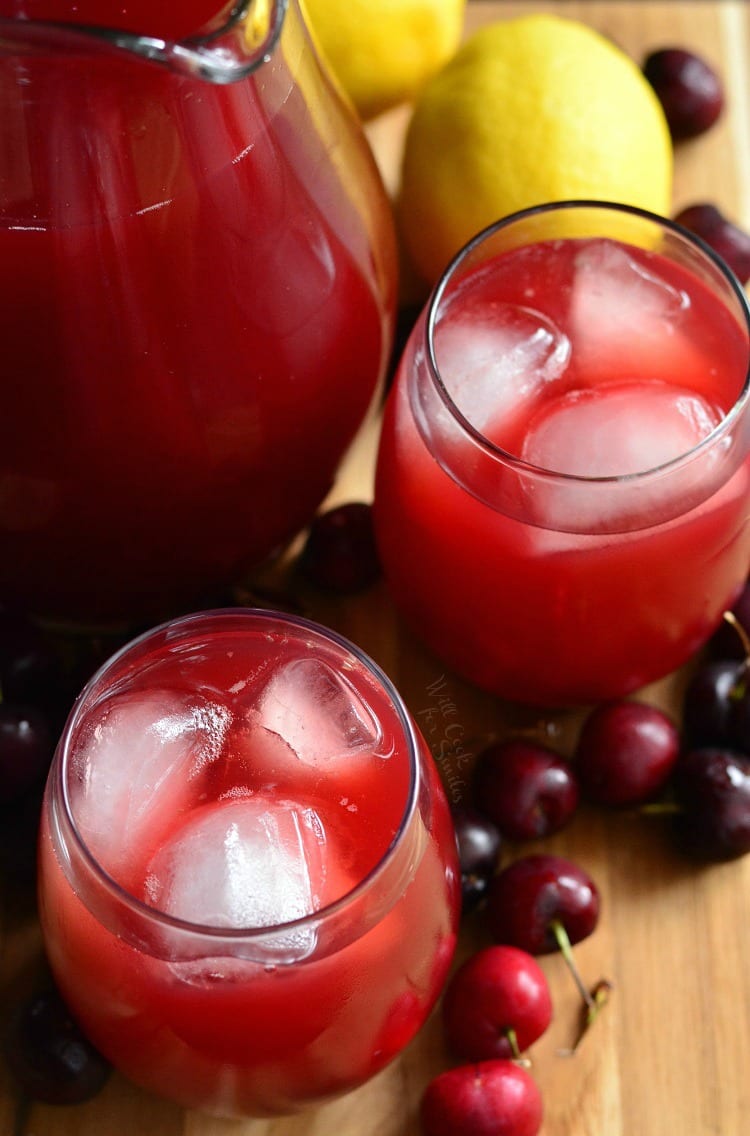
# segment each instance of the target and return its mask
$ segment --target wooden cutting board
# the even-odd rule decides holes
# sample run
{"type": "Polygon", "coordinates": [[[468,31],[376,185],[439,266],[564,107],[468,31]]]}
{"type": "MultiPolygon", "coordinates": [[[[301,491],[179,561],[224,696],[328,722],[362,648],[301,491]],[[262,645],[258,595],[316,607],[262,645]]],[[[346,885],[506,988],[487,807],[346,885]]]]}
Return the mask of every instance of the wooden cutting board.
{"type": "MultiPolygon", "coordinates": [[[[544,846],[585,864],[603,891],[603,914],[595,934],[575,950],[586,981],[606,976],[615,984],[611,1002],[574,1058],[559,1054],[571,1042],[577,1019],[577,995],[559,956],[543,958],[557,1012],[552,1026],[530,1053],[546,1107],[544,1136],[748,1136],[750,1119],[750,858],[700,871],[686,864],[673,851],[663,821],[582,810],[571,828],[544,846]]],[[[487,22],[535,10],[554,11],[584,21],[609,36],[639,62],[649,49],[671,45],[692,48],[716,64],[727,89],[727,112],[710,134],[677,149],[674,209],[701,200],[713,201],[750,229],[750,11],[743,0],[709,2],[496,2],[469,0],[467,32],[487,22]]],[[[311,1113],[289,1119],[229,1122],[188,1113],[139,1091],[115,1075],[97,1099],[76,1109],[18,1108],[4,1070],[0,1068],[0,1136],[332,1136],[418,1136],[418,1098],[431,1076],[448,1065],[436,1014],[400,1059],[361,1090],[311,1113]]],[[[549,718],[499,703],[460,682],[406,635],[381,587],[361,598],[326,603],[308,596],[308,613],[353,638],[390,673],[422,727],[436,755],[444,748],[447,705],[460,730],[465,757],[508,730],[522,730],[569,751],[580,716],[549,718]],[[437,704],[431,689],[442,677],[448,703],[437,704]]],[[[33,916],[8,918],[0,923],[0,1013],[5,1014],[40,958],[39,933],[33,916]]],[[[377,422],[364,429],[330,500],[370,497],[377,422]]],[[[367,128],[389,188],[397,186],[399,154],[409,108],[399,108],[367,128]]],[[[642,697],[676,712],[685,675],[677,675],[642,692],[642,697]]],[[[452,790],[461,793],[467,771],[455,757],[441,765],[452,790]]],[[[461,959],[484,941],[478,921],[465,926],[459,950],[461,959]]]]}

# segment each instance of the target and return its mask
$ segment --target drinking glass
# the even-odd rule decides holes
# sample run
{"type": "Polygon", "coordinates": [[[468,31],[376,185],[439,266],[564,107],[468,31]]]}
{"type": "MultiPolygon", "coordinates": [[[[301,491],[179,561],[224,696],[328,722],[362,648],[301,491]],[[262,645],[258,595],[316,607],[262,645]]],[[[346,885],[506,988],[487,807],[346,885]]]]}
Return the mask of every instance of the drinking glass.
{"type": "Polygon", "coordinates": [[[40,910],[48,958],[68,1006],[97,1047],[135,1083],[187,1106],[223,1115],[281,1115],[357,1086],[375,1074],[405,1046],[424,1022],[444,982],[455,945],[459,897],[455,837],[439,774],[414,723],[389,679],[362,651],[332,631],[300,618],[265,611],[227,609],[186,616],[148,632],[121,650],[90,680],[71,713],[50,772],[43,811],[40,853],[40,910]]]}
{"type": "Polygon", "coordinates": [[[617,203],[550,203],[506,218],[481,233],[458,254],[439,281],[407,344],[387,405],[378,459],[375,496],[377,538],[389,587],[407,623],[459,674],[504,698],[547,706],[582,704],[624,695],[676,669],[707,640],[745,582],[750,561],[750,471],[748,465],[748,302],[730,270],[704,243],[668,220],[617,203]]]}

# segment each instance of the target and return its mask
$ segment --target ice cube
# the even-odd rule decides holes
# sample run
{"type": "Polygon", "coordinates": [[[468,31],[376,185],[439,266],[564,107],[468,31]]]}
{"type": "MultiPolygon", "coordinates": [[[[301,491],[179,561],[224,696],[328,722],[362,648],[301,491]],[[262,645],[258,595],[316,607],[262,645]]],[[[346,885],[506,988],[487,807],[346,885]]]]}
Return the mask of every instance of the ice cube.
{"type": "Polygon", "coordinates": [[[712,430],[720,419],[715,411],[699,396],[661,382],[643,384],[627,383],[569,392],[547,404],[530,422],[523,447],[522,458],[534,465],[566,474],[592,478],[626,475],[651,470],[688,452],[712,430]]]}
{"type": "Polygon", "coordinates": [[[466,418],[481,432],[490,432],[493,440],[502,445],[504,435],[512,429],[512,421],[529,413],[529,407],[565,370],[570,353],[570,344],[566,336],[544,315],[527,307],[498,302],[478,308],[470,308],[454,313],[449,309],[435,331],[435,353],[441,377],[455,404],[466,418]]]}
{"type": "Polygon", "coordinates": [[[691,349],[685,328],[691,304],[689,295],[659,276],[656,269],[629,254],[627,248],[614,241],[603,239],[584,243],[576,255],[570,313],[570,334],[576,366],[598,382],[614,377],[652,377],[664,379],[679,372],[691,359],[691,349]]]}
{"type": "Polygon", "coordinates": [[[122,883],[136,857],[148,852],[148,839],[159,816],[176,814],[199,794],[198,780],[202,771],[219,756],[231,716],[225,707],[202,698],[168,690],[114,696],[99,708],[97,720],[83,735],[74,754],[71,793],[73,811],[83,839],[105,869],[122,883]]]}
{"type": "Polygon", "coordinates": [[[382,734],[379,722],[345,675],[336,671],[321,660],[303,657],[284,663],[275,670],[259,697],[256,722],[266,730],[282,739],[301,763],[318,768],[348,755],[377,752],[381,746],[382,734]]]}
{"type": "MultiPolygon", "coordinates": [[[[579,478],[592,479],[616,478],[657,469],[693,449],[718,423],[720,415],[696,394],[659,382],[645,383],[625,383],[566,393],[545,406],[531,421],[524,443],[522,455],[525,460],[538,467],[579,478]]],[[[670,481],[655,477],[636,486],[634,482],[592,484],[585,481],[552,482],[538,486],[533,496],[537,523],[547,523],[551,529],[573,523],[576,531],[605,531],[617,523],[617,513],[640,516],[642,523],[656,523],[655,511],[663,507],[670,496],[686,510],[702,481],[711,489],[711,470],[718,457],[718,451],[696,461],[670,481]]]]}
{"type": "MultiPolygon", "coordinates": [[[[229,799],[199,808],[153,858],[148,869],[146,888],[149,902],[163,912],[189,922],[211,927],[245,929],[277,926],[314,913],[327,901],[328,849],[325,827],[315,809],[286,799],[277,800],[261,793],[229,799]]],[[[314,927],[292,928],[274,939],[274,947],[299,958],[313,950],[316,938],[314,927]]]]}

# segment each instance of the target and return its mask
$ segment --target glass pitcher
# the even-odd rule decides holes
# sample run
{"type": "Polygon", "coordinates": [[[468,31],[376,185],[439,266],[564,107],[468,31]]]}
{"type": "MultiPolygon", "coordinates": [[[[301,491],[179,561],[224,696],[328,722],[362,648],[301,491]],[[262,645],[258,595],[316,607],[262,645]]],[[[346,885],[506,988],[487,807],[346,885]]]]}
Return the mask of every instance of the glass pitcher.
{"type": "Polygon", "coordinates": [[[296,0],[258,0],[216,13],[218,0],[138,1],[123,7],[100,0],[0,0],[0,393],[0,597],[55,620],[94,623],[141,619],[176,610],[263,560],[308,522],[331,485],[337,466],[373,401],[390,353],[396,289],[395,244],[391,211],[365,137],[318,61],[296,0]]]}

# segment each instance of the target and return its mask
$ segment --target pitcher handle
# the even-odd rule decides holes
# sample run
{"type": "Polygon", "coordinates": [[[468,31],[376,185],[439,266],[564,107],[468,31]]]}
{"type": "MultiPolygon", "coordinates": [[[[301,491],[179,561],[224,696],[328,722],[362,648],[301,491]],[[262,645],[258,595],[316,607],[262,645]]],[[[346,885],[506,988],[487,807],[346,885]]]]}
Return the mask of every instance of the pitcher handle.
{"type": "Polygon", "coordinates": [[[119,49],[185,74],[214,83],[230,83],[245,77],[269,60],[279,39],[290,0],[241,0],[222,27],[206,35],[191,37],[179,42],[101,27],[77,26],[52,22],[0,19],[0,49],[11,50],[20,43],[30,49],[39,48],[51,39],[57,44],[62,33],[68,42],[85,40],[90,46],[94,40],[99,46],[119,49]]]}
{"type": "MultiPolygon", "coordinates": [[[[220,29],[206,36],[190,38],[178,43],[156,42],[157,50],[155,54],[131,44],[130,49],[182,72],[215,83],[230,83],[245,77],[269,60],[281,34],[289,0],[247,0],[236,7],[227,23],[220,29]]],[[[130,37],[137,40],[144,37],[130,37]]]]}

